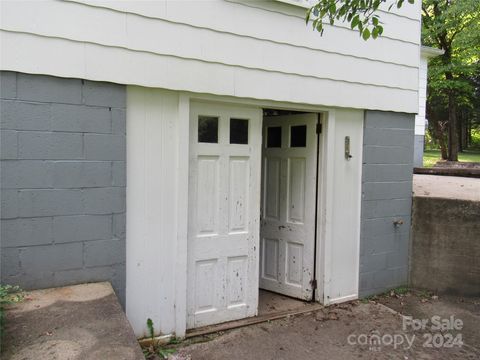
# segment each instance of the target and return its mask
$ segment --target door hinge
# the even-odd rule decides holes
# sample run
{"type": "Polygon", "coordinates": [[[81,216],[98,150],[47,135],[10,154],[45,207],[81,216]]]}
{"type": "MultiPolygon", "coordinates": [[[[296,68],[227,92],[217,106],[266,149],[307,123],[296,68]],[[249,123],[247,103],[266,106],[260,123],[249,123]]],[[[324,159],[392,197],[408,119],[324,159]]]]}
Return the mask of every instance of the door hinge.
{"type": "Polygon", "coordinates": [[[311,280],[310,282],[312,289],[317,289],[317,280],[315,279],[311,280]]]}
{"type": "Polygon", "coordinates": [[[316,126],[316,132],[317,134],[321,134],[322,132],[322,125],[321,123],[317,123],[316,126]]]}

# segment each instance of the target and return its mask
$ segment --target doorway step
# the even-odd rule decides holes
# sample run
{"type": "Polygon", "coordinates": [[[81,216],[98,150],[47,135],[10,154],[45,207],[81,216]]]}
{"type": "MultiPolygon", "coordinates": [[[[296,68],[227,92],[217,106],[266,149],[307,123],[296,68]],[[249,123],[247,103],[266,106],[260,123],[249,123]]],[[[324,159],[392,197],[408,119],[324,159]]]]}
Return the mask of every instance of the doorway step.
{"type": "Polygon", "coordinates": [[[322,304],[315,302],[307,302],[264,290],[259,290],[259,297],[258,316],[256,316],[242,319],[203,327],[187,330],[186,338],[190,338],[233,329],[269,321],[276,320],[319,310],[325,308],[322,304]]]}

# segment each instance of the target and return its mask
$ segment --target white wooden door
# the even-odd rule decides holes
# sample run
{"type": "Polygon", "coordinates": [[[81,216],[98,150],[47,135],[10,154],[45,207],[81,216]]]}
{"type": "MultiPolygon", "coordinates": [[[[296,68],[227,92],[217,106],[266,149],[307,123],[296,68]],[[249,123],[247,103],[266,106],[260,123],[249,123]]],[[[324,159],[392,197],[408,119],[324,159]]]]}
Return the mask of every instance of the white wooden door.
{"type": "Polygon", "coordinates": [[[262,109],[208,103],[192,103],[190,113],[190,160],[189,201],[187,319],[187,328],[191,328],[243,318],[256,315],[258,302],[259,232],[259,218],[261,160],[261,131],[262,109]]]}
{"type": "Polygon", "coordinates": [[[312,300],[312,280],[314,276],[314,261],[316,182],[317,138],[316,130],[317,114],[300,114],[296,115],[264,117],[264,134],[262,162],[262,207],[260,263],[260,288],[306,300],[312,300]]]}

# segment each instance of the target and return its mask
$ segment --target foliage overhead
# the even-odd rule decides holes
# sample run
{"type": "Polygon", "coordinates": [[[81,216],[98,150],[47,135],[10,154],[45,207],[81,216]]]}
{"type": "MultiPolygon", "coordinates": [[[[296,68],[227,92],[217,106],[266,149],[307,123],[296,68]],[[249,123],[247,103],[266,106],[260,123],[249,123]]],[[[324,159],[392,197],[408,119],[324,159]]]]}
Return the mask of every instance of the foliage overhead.
{"type": "Polygon", "coordinates": [[[328,21],[331,26],[337,21],[342,21],[350,24],[351,29],[357,29],[361,37],[365,40],[371,38],[375,39],[382,34],[384,29],[378,13],[384,3],[389,11],[394,7],[401,8],[405,2],[413,4],[415,0],[320,0],[307,11],[306,19],[307,25],[311,19],[313,28],[323,34],[324,28],[324,21],[328,21]]]}

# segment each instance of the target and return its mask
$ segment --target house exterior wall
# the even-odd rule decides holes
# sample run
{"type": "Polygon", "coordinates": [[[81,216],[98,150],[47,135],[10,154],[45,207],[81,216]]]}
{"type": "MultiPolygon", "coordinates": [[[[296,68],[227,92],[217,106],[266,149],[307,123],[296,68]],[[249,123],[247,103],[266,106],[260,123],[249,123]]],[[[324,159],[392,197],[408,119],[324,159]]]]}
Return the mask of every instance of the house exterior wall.
{"type": "Polygon", "coordinates": [[[362,109],[374,109],[413,113],[418,112],[418,76],[420,45],[420,3],[408,4],[393,14],[383,10],[381,17],[386,32],[378,40],[365,42],[345,23],[327,26],[323,37],[305,24],[305,8],[274,1],[110,1],[76,0],[78,1],[1,2],[1,69],[85,79],[226,96],[362,109]]]}
{"type": "Polygon", "coordinates": [[[387,289],[406,284],[408,275],[409,241],[411,219],[413,150],[414,132],[414,115],[387,112],[365,111],[363,154],[361,231],[360,244],[360,297],[382,292],[387,289]],[[403,224],[399,226],[394,225],[394,220],[402,220],[403,224]]]}
{"type": "Polygon", "coordinates": [[[420,59],[419,74],[419,78],[418,80],[419,84],[418,109],[418,113],[415,117],[415,132],[414,155],[414,167],[423,167],[424,140],[426,127],[426,106],[427,84],[428,59],[424,53],[420,59]]]}
{"type": "Polygon", "coordinates": [[[25,289],[52,287],[92,281],[110,281],[123,304],[125,293],[125,117],[125,87],[120,85],[1,71],[0,81],[1,85],[1,162],[0,175],[1,197],[1,282],[19,285],[25,289]]]}

